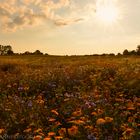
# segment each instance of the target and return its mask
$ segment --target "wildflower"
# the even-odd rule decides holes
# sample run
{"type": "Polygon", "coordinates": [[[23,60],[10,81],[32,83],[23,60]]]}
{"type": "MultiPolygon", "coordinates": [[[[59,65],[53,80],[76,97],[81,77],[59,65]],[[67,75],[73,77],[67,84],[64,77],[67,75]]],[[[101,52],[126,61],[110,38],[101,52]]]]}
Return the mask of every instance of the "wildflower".
{"type": "Polygon", "coordinates": [[[135,108],[133,107],[128,107],[127,110],[135,110],[135,108]]]}
{"type": "Polygon", "coordinates": [[[36,102],[39,104],[44,104],[44,100],[40,99],[39,98],[36,102]]]}
{"type": "Polygon", "coordinates": [[[58,116],[60,114],[55,110],[51,110],[52,113],[58,116]]]}
{"type": "Polygon", "coordinates": [[[18,91],[23,91],[24,89],[24,88],[20,86],[19,88],[18,86],[18,91]]]}
{"type": "Polygon", "coordinates": [[[34,133],[37,133],[42,132],[42,129],[40,128],[36,130],[34,130],[34,133]]]}
{"type": "Polygon", "coordinates": [[[52,122],[57,121],[55,120],[57,119],[51,118],[47,121],[52,122]]]}
{"type": "Polygon", "coordinates": [[[69,136],[70,135],[72,135],[73,136],[77,134],[78,132],[78,127],[76,126],[72,126],[72,127],[68,129],[69,136]]]}
{"type": "Polygon", "coordinates": [[[44,137],[45,135],[41,132],[38,133],[38,134],[44,137]]]}
{"type": "Polygon", "coordinates": [[[9,88],[13,87],[9,84],[9,85],[6,86],[9,88]]]}
{"type": "Polygon", "coordinates": [[[25,92],[26,91],[29,90],[29,87],[24,87],[25,92]]]}
{"type": "Polygon", "coordinates": [[[103,118],[99,118],[96,122],[97,125],[102,125],[106,122],[103,118]]]}
{"type": "Polygon", "coordinates": [[[32,107],[32,102],[31,99],[28,103],[28,107],[32,107]]]}
{"type": "Polygon", "coordinates": [[[98,108],[97,113],[99,115],[101,115],[105,112],[103,110],[99,109],[98,108]]]}
{"type": "Polygon", "coordinates": [[[124,138],[127,139],[132,139],[132,137],[134,134],[134,133],[133,129],[129,128],[127,128],[123,133],[124,138]]]}
{"type": "Polygon", "coordinates": [[[28,133],[33,129],[30,128],[28,128],[23,131],[23,132],[28,133]]]}
{"type": "Polygon", "coordinates": [[[82,114],[81,110],[82,109],[78,110],[72,113],[73,116],[81,116],[82,114]]]}
{"type": "Polygon", "coordinates": [[[56,135],[55,140],[60,140],[64,137],[60,136],[57,136],[56,135]]]}
{"type": "Polygon", "coordinates": [[[46,137],[42,140],[51,140],[51,138],[50,137],[46,137]]]}
{"type": "Polygon", "coordinates": [[[121,98],[115,98],[115,101],[118,102],[123,102],[125,101],[121,98]]]}
{"type": "Polygon", "coordinates": [[[96,137],[92,134],[90,134],[87,136],[88,140],[96,140],[96,137]]]}
{"type": "Polygon", "coordinates": [[[97,113],[96,112],[92,112],[91,115],[96,116],[97,116],[97,113]]]}
{"type": "Polygon", "coordinates": [[[85,129],[89,130],[93,130],[93,126],[87,125],[89,126],[85,126],[85,129]]]}
{"type": "Polygon", "coordinates": [[[105,122],[107,123],[111,123],[113,120],[113,118],[109,117],[105,117],[105,122]]]}
{"type": "Polygon", "coordinates": [[[127,109],[130,110],[135,110],[134,104],[132,102],[128,102],[127,105],[127,109]]]}
{"type": "Polygon", "coordinates": [[[60,136],[64,136],[66,133],[66,129],[65,128],[61,128],[58,132],[60,136]]]}
{"type": "Polygon", "coordinates": [[[69,122],[72,123],[79,125],[85,124],[85,122],[81,120],[74,120],[72,121],[69,122]]]}
{"type": "Polygon", "coordinates": [[[36,136],[34,136],[33,140],[41,140],[42,138],[42,136],[38,135],[36,136]]]}
{"type": "Polygon", "coordinates": [[[55,136],[55,132],[50,132],[49,131],[48,136],[55,136]]]}
{"type": "Polygon", "coordinates": [[[4,129],[0,129],[0,133],[1,135],[4,131],[4,129]]]}

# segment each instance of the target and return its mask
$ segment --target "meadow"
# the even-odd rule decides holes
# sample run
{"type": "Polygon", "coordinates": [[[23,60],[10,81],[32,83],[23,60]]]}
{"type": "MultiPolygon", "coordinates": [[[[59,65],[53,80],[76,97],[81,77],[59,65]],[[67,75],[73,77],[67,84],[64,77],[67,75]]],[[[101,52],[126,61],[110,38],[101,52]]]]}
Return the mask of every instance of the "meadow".
{"type": "Polygon", "coordinates": [[[122,56],[120,57],[104,56],[28,56],[0,56],[0,139],[7,140],[7,139],[16,140],[33,140],[108,140],[140,140],[140,57],[136,56],[122,56]]]}

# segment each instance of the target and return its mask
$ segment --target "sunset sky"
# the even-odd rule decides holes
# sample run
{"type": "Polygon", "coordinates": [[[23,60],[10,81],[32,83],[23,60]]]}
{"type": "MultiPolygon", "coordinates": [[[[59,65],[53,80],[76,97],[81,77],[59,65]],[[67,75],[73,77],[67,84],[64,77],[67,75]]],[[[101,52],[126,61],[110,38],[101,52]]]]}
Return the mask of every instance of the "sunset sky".
{"type": "Polygon", "coordinates": [[[5,45],[10,44],[13,48],[14,52],[24,52],[28,50],[32,52],[38,49],[45,53],[56,55],[73,55],[103,53],[116,53],[121,52],[125,49],[131,50],[136,49],[137,45],[140,44],[140,0],[0,0],[0,44],[5,45]]]}

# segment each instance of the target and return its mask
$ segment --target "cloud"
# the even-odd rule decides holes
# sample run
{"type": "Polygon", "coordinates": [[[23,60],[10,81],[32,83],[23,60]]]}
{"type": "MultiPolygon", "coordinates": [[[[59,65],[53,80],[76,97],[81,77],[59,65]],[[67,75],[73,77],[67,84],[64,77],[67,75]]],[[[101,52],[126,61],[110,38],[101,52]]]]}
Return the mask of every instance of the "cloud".
{"type": "MultiPolygon", "coordinates": [[[[23,29],[30,26],[35,26],[40,25],[44,23],[47,24],[47,22],[48,21],[52,21],[48,23],[48,24],[51,23],[56,26],[64,26],[76,23],[81,21],[85,19],[82,18],[82,14],[83,6],[81,9],[72,3],[72,1],[68,0],[19,0],[0,0],[0,24],[1,30],[6,31],[15,31],[19,29],[23,29]],[[62,8],[64,10],[63,13],[65,13],[65,17],[61,12],[62,8]],[[66,10],[67,11],[69,10],[68,14],[66,14],[66,10]]],[[[86,11],[86,9],[83,10],[86,11]]]]}
{"type": "Polygon", "coordinates": [[[81,18],[78,18],[76,19],[58,19],[54,21],[54,24],[58,26],[65,26],[71,24],[76,23],[85,19],[81,18]]]}

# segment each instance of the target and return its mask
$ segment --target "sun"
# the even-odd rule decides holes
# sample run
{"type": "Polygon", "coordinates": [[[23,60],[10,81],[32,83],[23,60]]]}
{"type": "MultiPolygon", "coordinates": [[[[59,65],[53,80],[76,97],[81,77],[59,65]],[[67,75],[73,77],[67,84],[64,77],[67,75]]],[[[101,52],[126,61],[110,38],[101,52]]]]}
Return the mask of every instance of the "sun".
{"type": "Polygon", "coordinates": [[[119,16],[119,11],[116,6],[111,3],[112,4],[106,4],[98,5],[96,14],[98,19],[106,24],[112,24],[117,21],[117,20],[119,16]]]}

